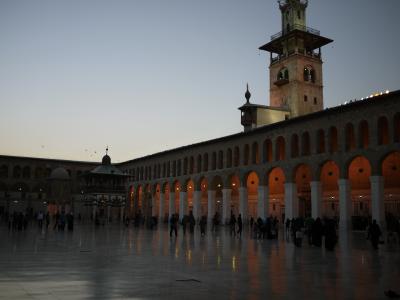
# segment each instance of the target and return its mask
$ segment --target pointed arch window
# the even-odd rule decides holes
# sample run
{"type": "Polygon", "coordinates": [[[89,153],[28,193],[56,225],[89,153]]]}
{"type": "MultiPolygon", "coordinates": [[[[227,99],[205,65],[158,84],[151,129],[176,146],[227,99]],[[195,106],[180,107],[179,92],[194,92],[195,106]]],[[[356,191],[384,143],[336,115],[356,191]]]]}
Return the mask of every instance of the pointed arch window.
{"type": "Polygon", "coordinates": [[[303,76],[304,74],[304,81],[309,82],[315,83],[316,80],[315,71],[311,66],[306,66],[304,69],[303,76]]]}

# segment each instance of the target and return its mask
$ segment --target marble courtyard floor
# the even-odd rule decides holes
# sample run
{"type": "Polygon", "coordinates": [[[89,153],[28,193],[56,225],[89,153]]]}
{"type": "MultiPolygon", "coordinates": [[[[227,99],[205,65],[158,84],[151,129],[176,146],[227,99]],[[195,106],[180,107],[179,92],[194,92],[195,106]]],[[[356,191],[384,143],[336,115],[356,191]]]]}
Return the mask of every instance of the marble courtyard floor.
{"type": "Polygon", "coordinates": [[[0,299],[207,299],[385,299],[384,291],[390,289],[400,292],[400,246],[382,245],[378,251],[372,250],[363,233],[351,233],[348,239],[343,237],[333,253],[321,248],[312,247],[303,241],[303,248],[295,248],[293,244],[280,237],[278,241],[250,239],[247,233],[240,239],[230,237],[229,233],[223,229],[216,234],[209,234],[201,239],[199,235],[183,237],[181,230],[177,239],[170,237],[166,227],[155,231],[115,226],[97,228],[77,225],[74,232],[40,232],[33,227],[26,232],[9,233],[5,226],[0,226],[0,299]]]}

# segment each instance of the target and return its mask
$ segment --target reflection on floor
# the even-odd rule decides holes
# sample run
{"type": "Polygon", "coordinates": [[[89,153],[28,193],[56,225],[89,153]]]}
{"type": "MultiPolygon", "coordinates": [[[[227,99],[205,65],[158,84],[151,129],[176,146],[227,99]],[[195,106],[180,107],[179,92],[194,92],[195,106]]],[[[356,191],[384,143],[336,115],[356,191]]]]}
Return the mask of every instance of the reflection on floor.
{"type": "Polygon", "coordinates": [[[378,251],[373,251],[363,233],[352,233],[348,238],[342,237],[334,253],[321,248],[310,247],[305,240],[302,248],[297,248],[281,236],[278,240],[252,240],[246,232],[241,239],[230,237],[228,230],[222,229],[217,233],[209,233],[202,239],[197,231],[194,236],[183,237],[180,230],[177,239],[170,237],[166,227],[155,231],[115,226],[95,229],[88,225],[82,226],[77,225],[74,232],[41,232],[34,227],[25,232],[9,233],[6,227],[0,227],[0,299],[203,299],[207,297],[214,299],[276,299],[280,298],[317,299],[385,299],[384,291],[391,289],[399,293],[400,273],[400,245],[382,245],[378,251]]]}

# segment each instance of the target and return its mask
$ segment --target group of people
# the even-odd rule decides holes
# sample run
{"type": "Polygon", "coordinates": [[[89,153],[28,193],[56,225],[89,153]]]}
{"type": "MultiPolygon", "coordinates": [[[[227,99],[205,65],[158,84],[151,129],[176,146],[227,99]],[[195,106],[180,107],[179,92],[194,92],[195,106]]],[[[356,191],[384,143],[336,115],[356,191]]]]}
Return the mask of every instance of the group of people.
{"type": "MultiPolygon", "coordinates": [[[[186,231],[188,226],[189,226],[189,230],[192,235],[194,233],[195,219],[192,212],[190,212],[189,216],[185,215],[182,219],[182,222],[181,222],[183,230],[183,234],[186,235],[186,231]]],[[[170,225],[170,236],[172,237],[173,232],[177,238],[177,235],[179,220],[179,215],[177,214],[172,214],[169,221],[170,225]]]]}
{"type": "Polygon", "coordinates": [[[53,222],[52,229],[60,231],[64,231],[67,226],[68,231],[72,231],[74,226],[74,216],[72,212],[68,212],[62,211],[61,212],[57,211],[52,217],[49,212],[44,213],[42,210],[34,214],[30,214],[29,212],[14,212],[8,216],[8,227],[9,231],[23,231],[27,230],[29,224],[36,224],[40,230],[50,228],[50,223],[53,222]]]}
{"type": "MultiPolygon", "coordinates": [[[[186,235],[187,228],[189,227],[190,234],[193,234],[195,229],[196,221],[192,211],[190,211],[188,215],[184,215],[180,223],[178,214],[172,214],[169,219],[170,231],[170,235],[172,238],[173,234],[177,236],[178,227],[179,223],[182,227],[183,235],[186,235]]],[[[198,222],[199,227],[201,236],[203,236],[206,234],[207,222],[207,216],[203,215],[198,222]]],[[[211,230],[216,232],[220,223],[220,216],[217,211],[214,216],[211,220],[212,225],[211,230]]]]}
{"type": "Polygon", "coordinates": [[[267,218],[266,217],[265,221],[261,218],[260,217],[255,221],[253,217],[250,218],[250,228],[251,236],[256,239],[276,239],[278,238],[279,226],[279,222],[277,218],[278,217],[273,217],[271,216],[267,218]]]}
{"type": "Polygon", "coordinates": [[[302,241],[304,236],[306,236],[309,244],[320,248],[324,237],[325,247],[328,250],[333,251],[338,239],[337,232],[337,224],[336,220],[332,219],[324,218],[322,221],[320,217],[315,219],[311,218],[304,219],[302,218],[291,219],[286,219],[285,225],[285,229],[286,239],[289,240],[291,236],[295,246],[300,247],[302,246],[302,241]]]}
{"type": "Polygon", "coordinates": [[[67,227],[68,231],[73,231],[74,227],[74,216],[72,212],[65,213],[65,211],[62,211],[61,213],[57,211],[57,212],[54,217],[54,224],[53,228],[54,230],[63,231],[65,230],[65,227],[67,227]]]}

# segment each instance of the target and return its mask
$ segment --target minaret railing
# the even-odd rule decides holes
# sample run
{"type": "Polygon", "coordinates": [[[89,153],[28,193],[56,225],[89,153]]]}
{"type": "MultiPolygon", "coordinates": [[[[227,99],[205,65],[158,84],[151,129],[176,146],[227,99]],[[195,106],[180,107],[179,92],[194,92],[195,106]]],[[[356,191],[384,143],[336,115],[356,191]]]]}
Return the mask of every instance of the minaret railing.
{"type": "Polygon", "coordinates": [[[297,24],[294,25],[289,27],[291,28],[287,29],[286,29],[271,36],[271,41],[272,41],[279,38],[288,33],[295,30],[298,30],[310,33],[316,35],[320,35],[320,31],[309,27],[297,24]]]}

